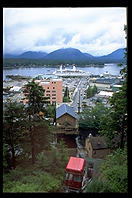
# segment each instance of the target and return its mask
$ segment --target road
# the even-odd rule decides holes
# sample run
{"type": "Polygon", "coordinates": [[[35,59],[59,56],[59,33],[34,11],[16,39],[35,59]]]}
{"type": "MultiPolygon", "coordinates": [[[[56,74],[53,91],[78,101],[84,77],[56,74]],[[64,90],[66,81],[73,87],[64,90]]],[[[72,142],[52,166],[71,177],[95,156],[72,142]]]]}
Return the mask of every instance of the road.
{"type": "Polygon", "coordinates": [[[80,112],[78,111],[82,112],[82,104],[84,96],[85,91],[87,86],[87,79],[86,78],[82,78],[82,80],[81,78],[75,90],[73,96],[73,100],[72,98],[73,101],[71,107],[72,105],[74,109],[75,111],[76,112],[80,112]]]}

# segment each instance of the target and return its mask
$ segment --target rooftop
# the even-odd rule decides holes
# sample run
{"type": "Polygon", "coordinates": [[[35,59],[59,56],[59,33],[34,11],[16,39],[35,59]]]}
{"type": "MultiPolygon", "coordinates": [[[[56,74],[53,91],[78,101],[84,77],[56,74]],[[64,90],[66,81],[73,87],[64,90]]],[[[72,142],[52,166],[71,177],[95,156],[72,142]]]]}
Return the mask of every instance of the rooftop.
{"type": "Polygon", "coordinates": [[[90,137],[89,140],[90,141],[93,148],[94,149],[104,149],[108,148],[103,136],[98,136],[96,137],[90,137]]]}
{"type": "Polygon", "coordinates": [[[63,104],[57,108],[56,111],[56,118],[58,118],[67,113],[68,114],[75,118],[76,119],[78,119],[78,117],[76,113],[75,112],[73,107],[67,105],[67,104],[63,104]]]}
{"type": "Polygon", "coordinates": [[[66,170],[69,171],[73,171],[82,172],[85,164],[85,159],[81,158],[74,157],[70,157],[69,161],[66,167],[66,170]]]}

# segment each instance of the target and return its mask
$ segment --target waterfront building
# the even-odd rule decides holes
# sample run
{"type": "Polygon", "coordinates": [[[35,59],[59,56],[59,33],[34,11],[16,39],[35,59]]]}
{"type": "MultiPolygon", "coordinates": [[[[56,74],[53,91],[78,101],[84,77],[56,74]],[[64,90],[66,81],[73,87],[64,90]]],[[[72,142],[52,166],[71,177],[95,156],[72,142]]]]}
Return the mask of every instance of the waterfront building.
{"type": "Polygon", "coordinates": [[[89,80],[89,84],[92,88],[94,85],[99,89],[101,90],[104,89],[102,90],[107,89],[111,89],[111,88],[114,84],[118,84],[122,82],[123,83],[120,79],[116,78],[94,78],[89,80]]]}

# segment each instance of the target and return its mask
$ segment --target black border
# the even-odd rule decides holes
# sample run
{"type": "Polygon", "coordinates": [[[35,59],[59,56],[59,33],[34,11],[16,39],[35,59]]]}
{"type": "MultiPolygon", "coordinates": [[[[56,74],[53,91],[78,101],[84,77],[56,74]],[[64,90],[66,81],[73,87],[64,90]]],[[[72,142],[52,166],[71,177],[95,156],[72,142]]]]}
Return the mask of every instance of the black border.
{"type": "MultiPolygon", "coordinates": [[[[3,66],[3,8],[6,7],[35,7],[33,8],[42,7],[126,7],[127,9],[127,26],[128,24],[128,0],[84,0],[86,1],[80,0],[61,0],[57,1],[53,0],[0,0],[0,14],[1,24],[0,22],[1,28],[1,44],[2,44],[0,49],[1,49],[0,54],[2,71],[3,69],[2,64],[3,66]]],[[[34,196],[35,198],[40,197],[59,197],[88,197],[86,198],[93,197],[97,197],[95,198],[102,197],[108,197],[112,198],[117,197],[121,198],[124,197],[128,197],[128,193],[80,193],[82,194],[76,193],[77,194],[71,193],[4,193],[0,194],[3,195],[0,197],[30,197],[34,196]]],[[[1,77],[1,82],[3,82],[3,77],[2,75],[1,77]]],[[[127,48],[128,46],[128,38],[127,40],[127,48]]],[[[2,191],[2,186],[4,185],[1,185],[1,193],[2,191]]],[[[3,101],[3,96],[2,98],[2,103],[3,101]]],[[[2,91],[3,89],[1,85],[2,91]]],[[[0,73],[3,75],[2,72],[0,73]]]]}

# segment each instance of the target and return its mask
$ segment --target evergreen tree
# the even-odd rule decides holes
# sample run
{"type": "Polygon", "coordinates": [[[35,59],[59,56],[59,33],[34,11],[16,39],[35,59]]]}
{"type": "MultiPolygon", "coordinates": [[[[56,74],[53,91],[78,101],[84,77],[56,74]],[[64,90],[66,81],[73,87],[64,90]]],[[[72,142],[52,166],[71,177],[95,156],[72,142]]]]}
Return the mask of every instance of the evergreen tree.
{"type": "Polygon", "coordinates": [[[69,91],[67,86],[64,93],[63,102],[70,102],[69,91]]]}
{"type": "Polygon", "coordinates": [[[16,155],[15,153],[21,149],[20,142],[24,132],[26,128],[26,115],[24,111],[24,107],[22,104],[18,104],[15,102],[13,102],[13,103],[9,101],[9,102],[5,104],[4,108],[3,121],[3,138],[4,148],[6,148],[6,154],[7,154],[11,153],[10,158],[11,156],[11,167],[15,168],[16,166],[16,155]]]}
{"type": "MultiPolygon", "coordinates": [[[[110,99],[111,108],[109,110],[109,114],[108,112],[107,117],[105,116],[102,118],[101,123],[101,127],[100,134],[101,134],[105,135],[108,140],[108,141],[112,147],[115,146],[122,148],[123,148],[125,144],[127,141],[127,82],[128,78],[127,71],[127,66],[125,66],[120,72],[122,75],[124,79],[124,81],[123,85],[120,89],[119,92],[114,93],[112,97],[110,99]]],[[[127,59],[127,53],[126,53],[124,55],[127,59]]],[[[125,26],[124,30],[126,30],[127,27],[125,26]]]]}
{"type": "Polygon", "coordinates": [[[44,89],[34,81],[34,79],[26,85],[25,84],[24,91],[23,91],[27,100],[27,112],[29,120],[29,129],[30,139],[32,150],[32,164],[34,164],[35,160],[35,139],[34,132],[35,124],[35,120],[37,116],[37,115],[40,111],[43,112],[44,110],[44,104],[47,103],[46,99],[48,98],[44,97],[44,89]]]}

